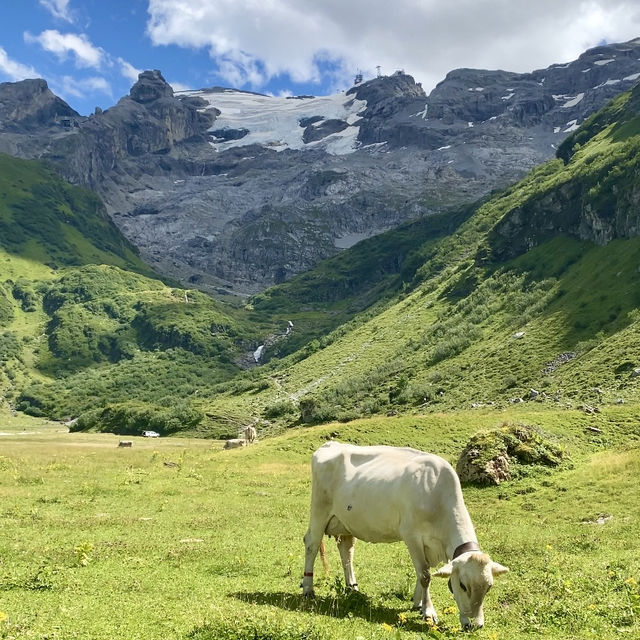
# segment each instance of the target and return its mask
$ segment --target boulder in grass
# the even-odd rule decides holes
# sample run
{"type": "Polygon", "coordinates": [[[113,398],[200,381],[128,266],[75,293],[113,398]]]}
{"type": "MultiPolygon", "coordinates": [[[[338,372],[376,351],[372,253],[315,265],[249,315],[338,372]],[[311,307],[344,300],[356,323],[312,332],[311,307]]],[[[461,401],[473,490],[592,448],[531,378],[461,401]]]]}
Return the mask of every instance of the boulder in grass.
{"type": "Polygon", "coordinates": [[[506,480],[510,480],[514,476],[517,465],[529,465],[558,466],[563,458],[563,450],[537,428],[520,424],[507,424],[499,428],[480,432],[473,436],[460,455],[456,465],[456,470],[462,482],[484,485],[497,485],[506,480]]]}

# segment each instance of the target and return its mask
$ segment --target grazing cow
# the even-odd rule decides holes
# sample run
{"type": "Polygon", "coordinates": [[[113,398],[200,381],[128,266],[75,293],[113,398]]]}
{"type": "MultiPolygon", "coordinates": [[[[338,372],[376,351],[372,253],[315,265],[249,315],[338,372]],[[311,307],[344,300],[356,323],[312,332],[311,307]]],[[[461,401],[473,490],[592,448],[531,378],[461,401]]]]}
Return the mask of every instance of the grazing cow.
{"type": "Polygon", "coordinates": [[[249,425],[244,428],[242,432],[245,439],[247,443],[251,444],[256,440],[257,436],[257,430],[253,425],[249,425]]]}
{"type": "Polygon", "coordinates": [[[449,578],[449,587],[458,606],[461,624],[465,629],[482,627],[484,623],[482,602],[495,577],[508,571],[506,567],[494,562],[480,550],[471,520],[463,500],[459,479],[452,467],[441,457],[411,449],[382,446],[361,447],[332,441],[321,446],[312,456],[312,484],[309,528],[305,536],[305,566],[302,586],[304,595],[313,596],[313,569],[315,559],[325,534],[336,537],[343,567],[347,587],[357,589],[352,563],[355,538],[370,542],[405,542],[414,565],[417,578],[413,599],[414,608],[420,608],[423,617],[437,622],[437,615],[429,594],[430,568],[440,563],[446,563],[434,576],[449,578]]]}
{"type": "Polygon", "coordinates": [[[127,441],[121,440],[123,441],[119,441],[118,446],[119,447],[132,447],[132,441],[127,441]]]}
{"type": "Polygon", "coordinates": [[[225,443],[223,449],[232,449],[246,446],[246,440],[243,438],[234,438],[232,439],[228,439],[225,443]]]}

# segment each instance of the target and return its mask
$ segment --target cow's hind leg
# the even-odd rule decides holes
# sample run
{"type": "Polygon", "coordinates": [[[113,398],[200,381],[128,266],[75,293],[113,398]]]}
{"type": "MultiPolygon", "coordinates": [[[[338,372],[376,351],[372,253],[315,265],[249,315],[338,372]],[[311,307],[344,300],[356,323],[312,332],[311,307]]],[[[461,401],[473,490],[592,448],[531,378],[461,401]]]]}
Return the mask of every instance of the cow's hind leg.
{"type": "Polygon", "coordinates": [[[358,590],[358,588],[353,568],[353,562],[355,538],[350,535],[342,535],[337,538],[338,546],[345,577],[345,584],[348,589],[358,590]]]}
{"type": "Polygon", "coordinates": [[[404,539],[414,566],[417,580],[414,592],[413,602],[414,608],[419,608],[424,619],[430,619],[437,624],[437,615],[434,607],[431,601],[429,587],[431,578],[422,540],[418,539],[404,539]]]}
{"type": "Polygon", "coordinates": [[[314,597],[313,582],[313,571],[315,561],[318,551],[324,556],[324,552],[321,547],[326,530],[331,517],[328,507],[315,497],[312,489],[312,503],[309,527],[304,537],[305,553],[305,561],[304,574],[302,582],[303,596],[314,597]]]}

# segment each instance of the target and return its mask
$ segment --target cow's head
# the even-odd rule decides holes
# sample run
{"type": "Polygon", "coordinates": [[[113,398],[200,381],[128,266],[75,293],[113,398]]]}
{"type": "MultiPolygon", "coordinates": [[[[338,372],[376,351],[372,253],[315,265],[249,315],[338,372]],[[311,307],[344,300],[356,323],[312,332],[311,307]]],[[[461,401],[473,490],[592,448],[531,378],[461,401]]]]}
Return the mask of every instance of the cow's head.
{"type": "Polygon", "coordinates": [[[444,577],[449,579],[449,587],[458,606],[461,626],[466,629],[479,628],[484,625],[483,600],[486,594],[492,586],[494,577],[507,572],[509,568],[492,561],[487,554],[476,552],[469,552],[463,554],[444,566],[433,575],[437,577],[444,577]]]}

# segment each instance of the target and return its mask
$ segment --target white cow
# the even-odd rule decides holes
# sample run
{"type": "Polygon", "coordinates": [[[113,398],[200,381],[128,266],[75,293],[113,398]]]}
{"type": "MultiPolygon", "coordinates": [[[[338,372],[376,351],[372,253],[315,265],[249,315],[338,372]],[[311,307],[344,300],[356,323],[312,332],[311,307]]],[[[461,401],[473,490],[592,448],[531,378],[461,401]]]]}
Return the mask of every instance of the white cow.
{"type": "Polygon", "coordinates": [[[247,442],[244,438],[234,438],[226,440],[223,449],[232,449],[246,446],[247,442]]]}
{"type": "Polygon", "coordinates": [[[245,426],[242,431],[243,436],[247,443],[251,444],[256,440],[257,436],[257,432],[256,428],[252,425],[245,426]]]}
{"type": "Polygon", "coordinates": [[[313,596],[313,569],[315,559],[325,534],[336,537],[348,588],[358,589],[352,565],[355,538],[370,542],[405,542],[414,565],[417,578],[413,599],[414,607],[420,608],[423,616],[437,622],[437,615],[429,594],[430,568],[440,563],[448,563],[433,575],[449,578],[449,587],[458,606],[461,624],[465,628],[483,627],[484,622],[483,599],[493,583],[493,577],[508,572],[507,568],[493,561],[480,550],[472,523],[464,502],[458,477],[452,467],[440,457],[412,449],[383,446],[361,447],[332,441],[321,446],[312,456],[312,485],[309,529],[305,536],[305,567],[302,585],[304,595],[313,596]]]}

